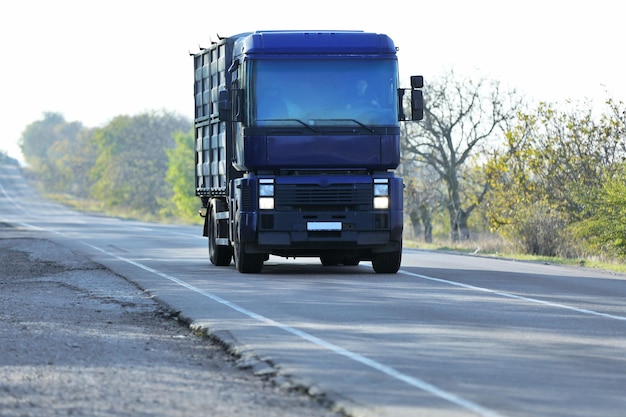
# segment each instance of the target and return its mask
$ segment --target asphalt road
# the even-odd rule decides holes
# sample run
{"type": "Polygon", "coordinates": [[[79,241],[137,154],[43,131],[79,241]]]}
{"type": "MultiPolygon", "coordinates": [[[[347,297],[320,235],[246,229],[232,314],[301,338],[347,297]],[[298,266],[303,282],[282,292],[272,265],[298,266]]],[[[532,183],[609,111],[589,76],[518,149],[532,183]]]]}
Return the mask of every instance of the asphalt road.
{"type": "Polygon", "coordinates": [[[213,335],[250,360],[255,368],[288,377],[328,396],[351,415],[391,417],[432,416],[624,416],[626,412],[626,282],[624,276],[585,269],[411,250],[405,250],[401,272],[393,275],[376,275],[366,263],[356,267],[322,267],[318,260],[270,258],[261,274],[240,274],[232,267],[212,267],[200,226],[193,227],[152,224],[77,213],[39,199],[15,169],[2,167],[0,171],[0,221],[37,230],[135,282],[189,321],[191,326],[213,335]]]}

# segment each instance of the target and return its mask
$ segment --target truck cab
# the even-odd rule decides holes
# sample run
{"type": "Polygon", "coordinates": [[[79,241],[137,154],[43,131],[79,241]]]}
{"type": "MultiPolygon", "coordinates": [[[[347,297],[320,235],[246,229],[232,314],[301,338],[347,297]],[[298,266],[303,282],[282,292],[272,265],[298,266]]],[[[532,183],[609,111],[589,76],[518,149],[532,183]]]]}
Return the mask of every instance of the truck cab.
{"type": "MultiPolygon", "coordinates": [[[[406,119],[403,107],[404,89],[399,88],[396,48],[387,35],[354,31],[336,32],[265,31],[242,34],[222,41],[221,45],[196,56],[196,194],[202,199],[205,222],[204,234],[208,237],[211,260],[216,264],[227,265],[233,255],[237,269],[242,272],[259,272],[270,254],[285,257],[319,257],[323,265],[355,265],[364,260],[371,261],[375,272],[394,273],[400,268],[402,245],[402,180],[393,173],[400,161],[400,122],[406,119]]],[[[421,77],[412,77],[410,119],[420,119],[422,115],[421,77]]]]}

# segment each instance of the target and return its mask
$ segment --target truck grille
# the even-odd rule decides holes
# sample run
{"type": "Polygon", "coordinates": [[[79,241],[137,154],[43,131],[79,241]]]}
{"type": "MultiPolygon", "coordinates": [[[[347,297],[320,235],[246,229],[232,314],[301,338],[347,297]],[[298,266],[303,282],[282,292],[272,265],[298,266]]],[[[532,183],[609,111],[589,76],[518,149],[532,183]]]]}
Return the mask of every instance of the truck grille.
{"type": "Polygon", "coordinates": [[[248,183],[246,183],[241,185],[241,205],[242,203],[241,209],[244,211],[249,211],[253,210],[254,206],[253,201],[252,189],[248,183]]]}
{"type": "Polygon", "coordinates": [[[371,184],[335,184],[323,187],[315,184],[277,184],[275,192],[276,201],[276,205],[283,208],[289,207],[296,208],[321,208],[334,209],[342,207],[354,208],[356,206],[371,206],[372,202],[372,188],[371,184]]]}

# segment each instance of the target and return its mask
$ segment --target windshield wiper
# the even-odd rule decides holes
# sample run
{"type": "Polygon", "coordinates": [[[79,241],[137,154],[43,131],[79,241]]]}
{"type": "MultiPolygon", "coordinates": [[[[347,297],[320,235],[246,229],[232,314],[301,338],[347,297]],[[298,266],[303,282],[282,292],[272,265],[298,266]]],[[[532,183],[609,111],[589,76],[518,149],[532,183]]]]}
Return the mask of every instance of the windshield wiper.
{"type": "MultiPolygon", "coordinates": [[[[295,122],[299,124],[316,133],[320,133],[320,128],[324,128],[337,127],[334,123],[341,122],[350,122],[355,124],[371,133],[375,133],[375,128],[369,126],[358,120],[349,118],[343,119],[310,119],[311,123],[307,123],[300,119],[284,119],[258,119],[257,122],[295,122]],[[325,124],[325,122],[333,122],[333,124],[325,124]],[[319,125],[318,122],[322,122],[319,125]]],[[[286,126],[281,126],[282,129],[286,126]]]]}
{"type": "MultiPolygon", "coordinates": [[[[287,121],[292,122],[296,122],[301,125],[316,133],[319,133],[319,130],[316,129],[312,126],[299,119],[257,119],[257,122],[283,122],[287,121]]],[[[283,127],[285,126],[280,126],[283,127]]]]}
{"type": "Polygon", "coordinates": [[[376,132],[374,128],[363,123],[355,119],[317,119],[315,120],[320,120],[338,122],[352,122],[358,125],[371,133],[372,133],[376,132]]]}

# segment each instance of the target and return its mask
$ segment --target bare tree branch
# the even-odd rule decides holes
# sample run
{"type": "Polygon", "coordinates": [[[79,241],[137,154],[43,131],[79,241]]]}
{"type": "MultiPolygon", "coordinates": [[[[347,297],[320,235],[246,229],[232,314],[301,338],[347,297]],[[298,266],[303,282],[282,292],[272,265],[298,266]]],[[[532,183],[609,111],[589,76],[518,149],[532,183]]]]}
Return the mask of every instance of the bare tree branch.
{"type": "Polygon", "coordinates": [[[483,79],[457,78],[453,71],[449,71],[439,78],[426,83],[424,90],[425,100],[425,118],[407,137],[403,145],[406,152],[414,155],[436,172],[447,189],[448,200],[446,205],[448,209],[451,225],[451,236],[453,240],[470,237],[467,227],[467,220],[470,214],[484,198],[488,190],[488,184],[484,182],[480,191],[474,192],[465,189],[460,173],[469,160],[489,148],[489,141],[500,138],[500,134],[505,131],[522,102],[513,91],[502,91],[500,83],[483,79]]]}

